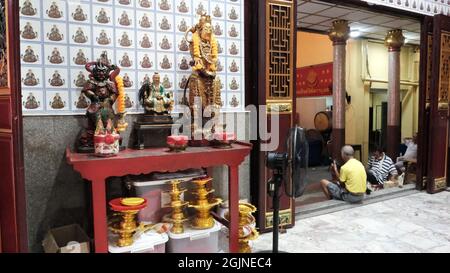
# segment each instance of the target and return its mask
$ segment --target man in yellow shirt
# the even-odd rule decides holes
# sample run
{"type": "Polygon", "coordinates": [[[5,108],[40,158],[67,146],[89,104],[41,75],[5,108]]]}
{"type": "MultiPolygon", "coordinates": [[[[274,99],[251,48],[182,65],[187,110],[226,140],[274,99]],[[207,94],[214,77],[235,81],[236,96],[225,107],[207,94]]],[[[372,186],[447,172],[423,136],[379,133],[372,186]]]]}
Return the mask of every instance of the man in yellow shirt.
{"type": "Polygon", "coordinates": [[[367,178],[365,169],[362,163],[354,158],[354,149],[350,146],[344,146],[341,151],[341,156],[345,163],[341,168],[339,172],[335,163],[332,164],[332,173],[337,181],[329,181],[325,179],[321,181],[322,189],[327,197],[327,198],[340,200],[352,203],[359,203],[363,200],[366,189],[366,184],[367,178]]]}

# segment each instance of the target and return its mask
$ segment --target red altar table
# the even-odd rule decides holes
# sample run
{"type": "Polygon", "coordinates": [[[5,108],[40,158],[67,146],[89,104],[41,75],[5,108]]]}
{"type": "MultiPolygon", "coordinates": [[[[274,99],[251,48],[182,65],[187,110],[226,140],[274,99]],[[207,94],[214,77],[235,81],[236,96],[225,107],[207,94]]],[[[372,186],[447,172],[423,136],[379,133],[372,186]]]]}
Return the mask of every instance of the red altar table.
{"type": "Polygon", "coordinates": [[[239,166],[250,152],[252,148],[251,144],[238,142],[234,144],[232,148],[228,149],[218,149],[210,147],[189,147],[185,152],[177,153],[170,153],[167,148],[160,148],[140,150],[136,150],[128,149],[119,153],[116,157],[105,158],[97,157],[91,154],[84,154],[74,153],[68,148],[66,152],[67,161],[83,178],[91,183],[92,193],[94,232],[95,252],[100,253],[108,253],[108,240],[106,186],[106,179],[110,177],[120,177],[128,175],[134,175],[147,174],[153,172],[174,172],[194,168],[209,168],[217,166],[227,165],[229,174],[229,202],[230,220],[228,224],[229,228],[229,244],[230,252],[237,253],[239,249],[238,242],[238,231],[239,213],[238,209],[239,197],[239,175],[238,170],[239,166]]]}

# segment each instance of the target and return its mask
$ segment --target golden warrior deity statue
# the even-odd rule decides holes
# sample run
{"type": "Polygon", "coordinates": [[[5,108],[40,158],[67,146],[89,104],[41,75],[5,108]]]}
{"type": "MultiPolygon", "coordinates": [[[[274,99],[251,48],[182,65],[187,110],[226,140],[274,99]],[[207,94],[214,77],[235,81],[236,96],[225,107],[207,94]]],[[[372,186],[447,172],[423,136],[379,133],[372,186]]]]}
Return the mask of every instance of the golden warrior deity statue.
{"type": "MultiPolygon", "coordinates": [[[[186,87],[189,87],[189,104],[192,116],[199,110],[200,105],[195,104],[196,98],[201,98],[201,103],[202,113],[208,107],[211,111],[211,118],[203,118],[203,125],[210,119],[218,116],[222,105],[219,80],[216,77],[218,57],[218,44],[213,32],[213,28],[211,24],[211,17],[203,14],[200,19],[198,24],[186,32],[185,38],[190,44],[190,50],[192,58],[191,64],[192,68],[192,73],[186,87]],[[190,31],[192,35],[191,40],[187,39],[190,31]]],[[[193,135],[203,134],[204,139],[209,139],[216,129],[214,125],[211,129],[203,130],[193,123],[192,130],[193,135]]]]}

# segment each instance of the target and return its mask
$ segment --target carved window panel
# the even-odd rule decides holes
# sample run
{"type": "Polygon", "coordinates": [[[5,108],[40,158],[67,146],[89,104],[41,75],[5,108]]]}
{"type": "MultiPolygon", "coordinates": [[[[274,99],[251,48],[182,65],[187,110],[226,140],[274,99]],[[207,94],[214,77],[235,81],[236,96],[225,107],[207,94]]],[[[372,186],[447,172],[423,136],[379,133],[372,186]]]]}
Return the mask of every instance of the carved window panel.
{"type": "Polygon", "coordinates": [[[440,107],[444,107],[448,108],[448,104],[449,100],[448,99],[449,95],[448,93],[450,85],[450,72],[449,68],[450,64],[450,32],[442,32],[441,37],[441,42],[440,65],[440,71],[439,88],[438,93],[439,91],[439,101],[440,107]]]}
{"type": "Polygon", "coordinates": [[[293,77],[294,66],[293,51],[295,30],[294,15],[295,10],[294,1],[268,1],[266,19],[267,17],[266,26],[267,37],[266,42],[266,75],[267,81],[266,92],[269,108],[271,104],[278,107],[280,112],[291,112],[292,106],[287,106],[286,104],[292,105],[292,101],[295,81],[293,77]],[[283,105],[283,107],[278,106],[283,105]]]}

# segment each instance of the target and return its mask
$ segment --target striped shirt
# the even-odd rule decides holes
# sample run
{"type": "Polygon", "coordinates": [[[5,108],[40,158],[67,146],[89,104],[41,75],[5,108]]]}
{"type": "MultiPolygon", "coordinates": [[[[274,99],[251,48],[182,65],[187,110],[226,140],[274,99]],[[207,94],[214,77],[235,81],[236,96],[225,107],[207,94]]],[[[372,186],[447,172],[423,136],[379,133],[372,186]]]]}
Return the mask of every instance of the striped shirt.
{"type": "Polygon", "coordinates": [[[385,154],[381,160],[376,160],[374,156],[370,156],[368,164],[369,170],[375,177],[380,184],[384,184],[385,180],[386,182],[390,173],[392,175],[396,175],[398,174],[396,169],[394,163],[391,158],[386,155],[385,154]]]}

